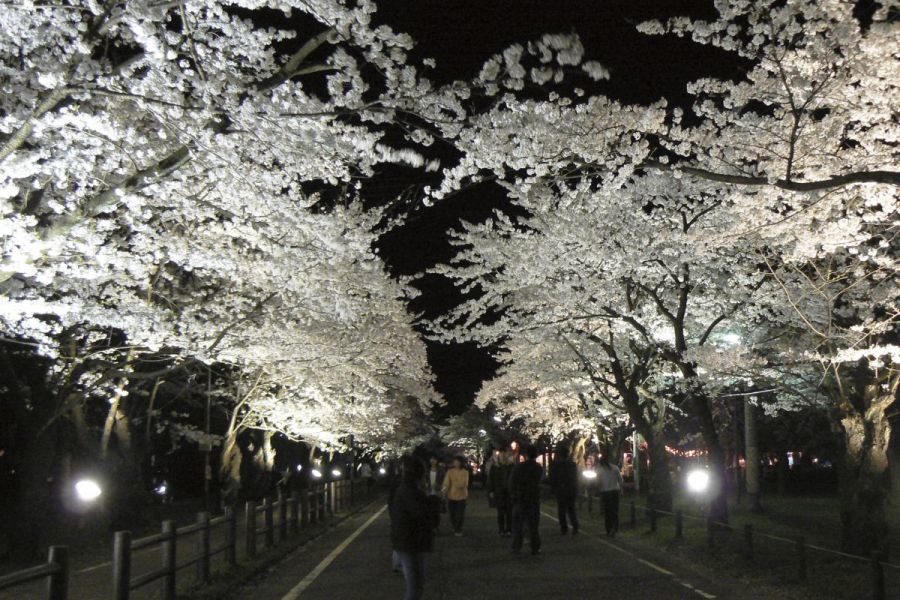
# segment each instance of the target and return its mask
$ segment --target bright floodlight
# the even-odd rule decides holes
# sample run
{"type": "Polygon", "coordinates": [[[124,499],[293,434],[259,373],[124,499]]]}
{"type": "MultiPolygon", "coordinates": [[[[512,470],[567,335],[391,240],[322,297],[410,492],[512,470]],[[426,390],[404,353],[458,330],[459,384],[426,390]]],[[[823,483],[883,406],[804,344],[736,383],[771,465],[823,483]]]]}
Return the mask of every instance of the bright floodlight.
{"type": "Polygon", "coordinates": [[[331,472],[332,476],[336,477],[340,477],[341,475],[341,471],[338,469],[333,469],[331,472]]]}
{"type": "Polygon", "coordinates": [[[314,468],[311,471],[312,476],[316,478],[321,478],[322,476],[322,474],[320,470],[314,468]]]}
{"type": "Polygon", "coordinates": [[[590,480],[596,479],[597,475],[596,471],[590,470],[586,470],[582,472],[583,477],[590,480]]]}
{"type": "Polygon", "coordinates": [[[89,479],[84,479],[78,481],[75,485],[75,490],[78,497],[81,501],[87,502],[91,502],[97,499],[101,495],[102,491],[98,483],[89,479]]]}
{"type": "Polygon", "coordinates": [[[694,470],[688,474],[687,483],[690,490],[694,492],[703,492],[708,488],[709,482],[709,476],[707,472],[703,470],[694,470]]]}

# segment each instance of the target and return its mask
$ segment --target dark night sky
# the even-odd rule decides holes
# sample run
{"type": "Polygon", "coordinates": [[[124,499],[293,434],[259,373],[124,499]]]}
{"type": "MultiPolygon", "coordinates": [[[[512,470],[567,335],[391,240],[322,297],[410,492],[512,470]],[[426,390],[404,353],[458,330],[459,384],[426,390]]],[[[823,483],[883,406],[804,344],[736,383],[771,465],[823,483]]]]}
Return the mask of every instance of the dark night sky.
{"type": "MultiPolygon", "coordinates": [[[[585,60],[599,60],[610,72],[610,81],[589,84],[587,79],[577,83],[591,92],[601,93],[628,103],[646,104],[663,97],[676,104],[686,103],[685,84],[704,75],[733,76],[739,74],[732,58],[676,37],[647,37],[634,30],[640,21],[681,15],[715,19],[711,0],[398,0],[378,2],[376,20],[413,36],[418,46],[412,62],[428,56],[437,60],[437,68],[431,76],[438,84],[475,77],[486,59],[514,43],[525,43],[547,33],[578,33],[585,47],[585,60]]],[[[413,275],[453,256],[444,232],[457,226],[460,220],[481,221],[506,204],[502,191],[495,186],[483,185],[438,203],[435,207],[417,211],[408,224],[384,236],[379,249],[395,275],[413,275]]],[[[471,402],[484,379],[489,378],[497,366],[489,355],[473,346],[445,346],[429,343],[429,359],[437,375],[437,387],[449,400],[449,412],[460,412],[471,402]]],[[[431,317],[454,305],[460,298],[448,281],[430,275],[417,284],[424,294],[411,305],[413,310],[431,317]]],[[[379,184],[387,195],[420,183],[402,171],[386,173],[379,184]]]]}

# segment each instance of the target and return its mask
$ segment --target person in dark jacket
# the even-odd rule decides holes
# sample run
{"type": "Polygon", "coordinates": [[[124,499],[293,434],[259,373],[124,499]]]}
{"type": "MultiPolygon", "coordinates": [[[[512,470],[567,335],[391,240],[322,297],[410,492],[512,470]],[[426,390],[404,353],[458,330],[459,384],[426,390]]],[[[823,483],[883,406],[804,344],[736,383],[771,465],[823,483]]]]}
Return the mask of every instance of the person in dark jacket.
{"type": "Polygon", "coordinates": [[[552,490],[557,500],[558,516],[561,532],[564,536],[568,530],[568,522],[571,522],[573,535],[577,534],[579,527],[575,507],[578,477],[577,465],[569,459],[568,447],[560,447],[554,460],[550,465],[548,478],[552,490]]]}
{"type": "Polygon", "coordinates": [[[526,523],[529,529],[531,553],[536,554],[540,553],[541,543],[539,532],[540,510],[540,484],[543,473],[542,467],[536,462],[537,450],[533,445],[529,445],[525,452],[527,460],[515,466],[511,472],[509,485],[512,504],[512,552],[518,555],[523,544],[523,529],[526,523]]]}
{"type": "Polygon", "coordinates": [[[510,475],[513,468],[511,453],[505,449],[501,449],[497,458],[491,468],[488,480],[488,487],[490,496],[497,511],[498,530],[500,535],[505,537],[512,536],[512,504],[510,499],[509,484],[510,475]]]}
{"type": "Polygon", "coordinates": [[[433,531],[436,526],[435,520],[436,515],[424,491],[424,466],[418,458],[407,456],[401,460],[401,479],[391,502],[391,536],[392,546],[399,559],[406,583],[405,600],[421,600],[424,592],[425,562],[425,553],[433,551],[433,531]]]}

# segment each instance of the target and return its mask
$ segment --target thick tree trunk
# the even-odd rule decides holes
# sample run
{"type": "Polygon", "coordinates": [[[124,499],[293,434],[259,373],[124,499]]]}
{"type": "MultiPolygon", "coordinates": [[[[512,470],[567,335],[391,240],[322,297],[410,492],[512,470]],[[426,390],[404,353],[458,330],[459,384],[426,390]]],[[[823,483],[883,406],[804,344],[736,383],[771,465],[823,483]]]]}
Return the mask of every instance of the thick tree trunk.
{"type": "Polygon", "coordinates": [[[856,412],[844,416],[840,421],[844,437],[843,457],[839,469],[840,488],[841,542],[844,551],[869,557],[872,551],[887,552],[889,525],[886,512],[890,485],[888,454],[892,426],[886,416],[887,410],[894,398],[886,397],[874,400],[864,414],[856,412]]]}
{"type": "Polygon", "coordinates": [[[694,416],[698,418],[702,437],[708,449],[709,488],[709,495],[710,501],[708,518],[713,521],[727,524],[728,520],[726,477],[726,466],[725,453],[718,435],[708,399],[705,394],[698,394],[692,398],[694,416]]]}
{"type": "Polygon", "coordinates": [[[46,537],[54,531],[54,519],[58,512],[58,504],[53,502],[48,478],[53,476],[55,463],[57,459],[57,444],[53,442],[56,427],[52,426],[37,437],[31,438],[22,455],[21,467],[17,469],[18,479],[16,488],[11,491],[13,495],[12,510],[9,516],[9,543],[11,552],[17,559],[30,560],[42,557],[44,550],[44,545],[50,541],[46,537]]]}
{"type": "Polygon", "coordinates": [[[13,401],[3,408],[7,411],[5,416],[15,423],[15,430],[11,432],[11,443],[7,450],[11,468],[8,488],[2,490],[2,506],[7,511],[2,528],[6,533],[10,555],[21,561],[40,558],[44,551],[43,545],[51,531],[59,504],[55,502],[47,481],[55,475],[54,466],[58,459],[56,437],[59,421],[53,420],[55,415],[53,398],[43,386],[44,372],[38,365],[34,374],[24,368],[5,347],[0,347],[0,379],[10,388],[13,401]]]}
{"type": "Polygon", "coordinates": [[[669,466],[669,457],[665,446],[665,442],[660,428],[651,429],[650,434],[644,436],[647,443],[650,461],[648,483],[649,481],[649,496],[648,501],[651,506],[660,510],[671,511],[673,506],[673,486],[669,466]]]}

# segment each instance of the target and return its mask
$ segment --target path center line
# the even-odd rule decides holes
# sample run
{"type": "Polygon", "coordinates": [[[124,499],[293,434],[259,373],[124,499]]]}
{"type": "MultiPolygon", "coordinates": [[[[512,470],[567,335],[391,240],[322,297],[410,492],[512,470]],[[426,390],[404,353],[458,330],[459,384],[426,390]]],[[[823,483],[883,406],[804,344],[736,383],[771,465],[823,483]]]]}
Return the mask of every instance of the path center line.
{"type": "Polygon", "coordinates": [[[387,509],[387,505],[385,505],[349,536],[329,554],[293,588],[281,599],[283,600],[296,600],[315,580],[346,548],[387,509]]]}

